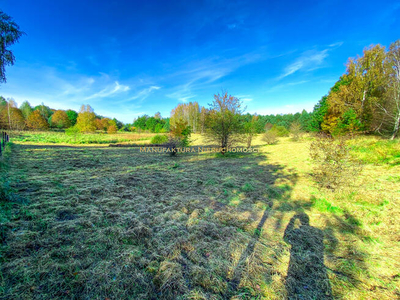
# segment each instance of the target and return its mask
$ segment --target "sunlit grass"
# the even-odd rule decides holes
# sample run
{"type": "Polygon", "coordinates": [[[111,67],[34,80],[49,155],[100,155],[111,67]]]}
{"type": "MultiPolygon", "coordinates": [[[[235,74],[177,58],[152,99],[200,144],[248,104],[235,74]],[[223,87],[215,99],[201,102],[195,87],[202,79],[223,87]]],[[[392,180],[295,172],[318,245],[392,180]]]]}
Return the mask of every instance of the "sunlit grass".
{"type": "Polygon", "coordinates": [[[63,132],[36,132],[23,131],[19,132],[11,132],[10,135],[13,142],[27,144],[74,144],[78,145],[83,144],[112,144],[117,143],[140,142],[148,141],[156,134],[148,133],[144,133],[140,134],[136,133],[123,133],[109,134],[101,132],[92,134],[78,134],[75,136],[68,135],[63,132]]]}
{"type": "MultiPolygon", "coordinates": [[[[80,147],[53,147],[49,144],[33,145],[18,140],[3,162],[9,166],[2,174],[7,180],[6,195],[14,200],[2,201],[2,237],[6,242],[1,245],[2,276],[0,292],[7,298],[31,297],[66,298],[190,298],[195,299],[232,297],[248,299],[281,299],[287,297],[286,278],[289,266],[291,247],[283,238],[289,222],[295,213],[303,212],[309,216],[311,226],[323,231],[325,265],[334,297],[349,299],[395,299],[399,293],[399,232],[400,166],[392,160],[381,160],[376,147],[396,157],[399,143],[367,137],[349,141],[353,154],[364,161],[365,165],[355,184],[334,192],[318,188],[311,177],[314,162],[309,158],[310,136],[294,142],[289,138],[281,138],[277,144],[265,146],[258,136],[254,141],[262,153],[221,156],[213,153],[179,154],[175,157],[157,153],[140,153],[138,148],[80,147]]],[[[193,135],[193,145],[204,145],[203,136],[193,135]]]]}

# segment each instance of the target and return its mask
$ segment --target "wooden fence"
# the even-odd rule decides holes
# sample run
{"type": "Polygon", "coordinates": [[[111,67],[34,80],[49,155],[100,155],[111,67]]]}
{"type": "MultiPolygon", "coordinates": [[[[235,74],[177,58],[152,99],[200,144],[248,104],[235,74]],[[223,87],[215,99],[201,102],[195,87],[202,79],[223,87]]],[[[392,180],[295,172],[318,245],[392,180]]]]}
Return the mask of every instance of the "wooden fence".
{"type": "Polygon", "coordinates": [[[1,156],[4,150],[6,145],[9,141],[9,134],[8,136],[7,132],[2,132],[0,142],[0,156],[1,156]]]}

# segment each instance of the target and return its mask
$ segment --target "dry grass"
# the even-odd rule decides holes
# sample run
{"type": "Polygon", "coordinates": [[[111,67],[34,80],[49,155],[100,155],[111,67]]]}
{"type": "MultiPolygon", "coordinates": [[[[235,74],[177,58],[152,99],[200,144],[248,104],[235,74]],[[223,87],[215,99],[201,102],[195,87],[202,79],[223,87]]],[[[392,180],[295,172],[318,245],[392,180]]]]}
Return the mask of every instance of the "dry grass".
{"type": "MultiPolygon", "coordinates": [[[[399,166],[370,164],[365,167],[355,187],[337,192],[318,190],[313,183],[311,174],[312,164],[308,152],[310,142],[307,138],[296,143],[284,138],[275,145],[261,147],[262,153],[223,157],[213,154],[180,154],[175,157],[153,153],[140,153],[138,148],[65,147],[16,144],[12,155],[4,158],[11,167],[7,170],[8,194],[16,194],[18,199],[7,206],[7,217],[1,224],[5,239],[1,249],[0,298],[13,299],[68,298],[121,299],[125,298],[142,299],[247,299],[254,298],[277,299],[302,297],[306,299],[329,297],[352,299],[392,299],[399,296],[399,226],[396,220],[399,213],[399,166]],[[310,224],[301,223],[302,217],[306,214],[310,224]],[[299,272],[307,272],[306,278],[299,278],[299,272]]],[[[194,144],[201,144],[201,137],[194,135],[194,144]]],[[[254,144],[263,145],[259,138],[254,144]]]]}

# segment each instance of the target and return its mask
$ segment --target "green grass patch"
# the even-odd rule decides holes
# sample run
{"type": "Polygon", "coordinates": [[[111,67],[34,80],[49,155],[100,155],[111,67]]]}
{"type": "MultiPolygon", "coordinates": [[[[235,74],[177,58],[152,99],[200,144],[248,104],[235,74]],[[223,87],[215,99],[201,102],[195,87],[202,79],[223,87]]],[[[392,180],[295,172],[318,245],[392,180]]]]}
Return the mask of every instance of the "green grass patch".
{"type": "Polygon", "coordinates": [[[400,165],[400,144],[399,140],[378,140],[371,138],[370,139],[364,138],[358,138],[348,141],[348,143],[353,155],[365,163],[376,164],[385,164],[394,166],[396,165],[400,165]]]}
{"type": "Polygon", "coordinates": [[[334,205],[327,200],[323,198],[317,198],[313,197],[311,200],[312,204],[312,207],[316,208],[318,211],[323,212],[333,213],[335,214],[342,213],[342,209],[334,205]]]}
{"type": "Polygon", "coordinates": [[[129,142],[151,140],[149,139],[154,135],[150,134],[121,133],[111,134],[100,133],[88,134],[83,134],[79,133],[75,135],[69,135],[63,132],[20,132],[12,134],[11,138],[14,142],[21,143],[49,144],[108,144],[129,142]]]}

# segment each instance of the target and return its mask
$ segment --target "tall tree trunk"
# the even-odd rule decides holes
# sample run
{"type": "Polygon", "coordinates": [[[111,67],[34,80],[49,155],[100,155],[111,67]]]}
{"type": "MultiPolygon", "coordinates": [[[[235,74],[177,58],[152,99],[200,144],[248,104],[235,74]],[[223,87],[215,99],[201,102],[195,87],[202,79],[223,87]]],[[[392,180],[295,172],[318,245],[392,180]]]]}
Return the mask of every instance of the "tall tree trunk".
{"type": "Polygon", "coordinates": [[[390,140],[394,140],[399,130],[400,124],[400,111],[397,115],[394,127],[393,133],[390,139],[390,140]]]}

